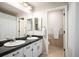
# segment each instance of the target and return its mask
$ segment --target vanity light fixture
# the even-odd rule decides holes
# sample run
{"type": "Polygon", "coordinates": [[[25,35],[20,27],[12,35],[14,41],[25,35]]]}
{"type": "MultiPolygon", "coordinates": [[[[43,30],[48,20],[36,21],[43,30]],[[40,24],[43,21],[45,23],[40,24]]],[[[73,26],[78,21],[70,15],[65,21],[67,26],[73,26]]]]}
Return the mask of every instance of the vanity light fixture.
{"type": "Polygon", "coordinates": [[[27,9],[32,10],[32,6],[30,6],[27,2],[23,2],[22,5],[27,9]]]}
{"type": "Polygon", "coordinates": [[[25,2],[23,2],[23,6],[27,7],[29,5],[25,2]]]}

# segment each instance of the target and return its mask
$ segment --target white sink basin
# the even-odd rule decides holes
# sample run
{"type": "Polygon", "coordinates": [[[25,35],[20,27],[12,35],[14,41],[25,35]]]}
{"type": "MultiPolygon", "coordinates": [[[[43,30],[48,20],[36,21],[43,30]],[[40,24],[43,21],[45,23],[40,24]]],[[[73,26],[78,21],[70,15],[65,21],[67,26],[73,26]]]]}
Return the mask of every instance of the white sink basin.
{"type": "Polygon", "coordinates": [[[27,40],[34,40],[38,39],[38,37],[28,37],[27,40]]]}
{"type": "Polygon", "coordinates": [[[7,42],[3,45],[6,46],[15,46],[20,45],[26,42],[23,40],[16,40],[12,42],[7,42]]]}

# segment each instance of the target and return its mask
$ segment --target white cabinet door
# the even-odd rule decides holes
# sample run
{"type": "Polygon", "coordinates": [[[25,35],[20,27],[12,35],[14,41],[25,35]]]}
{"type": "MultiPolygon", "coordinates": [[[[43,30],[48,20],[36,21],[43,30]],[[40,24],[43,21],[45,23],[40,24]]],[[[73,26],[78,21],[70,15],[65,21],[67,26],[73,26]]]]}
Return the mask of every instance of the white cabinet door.
{"type": "Polygon", "coordinates": [[[42,52],[42,40],[40,40],[39,42],[38,40],[37,51],[37,55],[39,56],[42,52]]]}
{"type": "Polygon", "coordinates": [[[32,45],[31,44],[29,45],[23,48],[25,49],[23,50],[24,52],[24,57],[32,57],[32,45]]]}
{"type": "Polygon", "coordinates": [[[33,57],[37,57],[38,56],[37,53],[37,48],[38,42],[39,41],[33,43],[33,57]]]}
{"type": "Polygon", "coordinates": [[[42,40],[40,40],[34,43],[33,44],[33,57],[38,57],[42,52],[42,40]]]}
{"type": "Polygon", "coordinates": [[[18,50],[11,53],[4,56],[2,57],[23,57],[23,49],[22,48],[18,50]]]}

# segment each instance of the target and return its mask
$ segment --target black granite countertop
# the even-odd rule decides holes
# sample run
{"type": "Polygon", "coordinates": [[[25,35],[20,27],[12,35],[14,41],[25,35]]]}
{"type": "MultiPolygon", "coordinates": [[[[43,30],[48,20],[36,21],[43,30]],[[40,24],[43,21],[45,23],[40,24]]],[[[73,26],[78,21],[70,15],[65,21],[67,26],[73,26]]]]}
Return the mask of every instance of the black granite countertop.
{"type": "Polygon", "coordinates": [[[19,39],[23,40],[27,41],[23,44],[16,46],[11,47],[1,46],[0,49],[0,57],[1,57],[10,53],[17,50],[18,49],[19,49],[30,44],[39,40],[43,38],[42,36],[31,35],[34,37],[38,37],[40,39],[34,40],[27,40],[28,35],[27,37],[19,38],[17,38],[17,40],[21,40],[19,39]]]}

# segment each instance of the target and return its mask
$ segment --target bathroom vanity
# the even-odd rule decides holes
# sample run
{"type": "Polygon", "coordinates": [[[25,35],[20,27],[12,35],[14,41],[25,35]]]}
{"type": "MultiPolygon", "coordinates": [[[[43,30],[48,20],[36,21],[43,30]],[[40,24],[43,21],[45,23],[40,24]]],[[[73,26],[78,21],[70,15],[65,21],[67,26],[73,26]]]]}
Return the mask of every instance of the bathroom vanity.
{"type": "MultiPolygon", "coordinates": [[[[42,55],[42,36],[38,37],[38,39],[34,40],[35,39],[31,40],[27,40],[27,38],[23,40],[27,41],[23,44],[16,46],[4,46],[0,47],[0,56],[3,57],[36,57],[40,56],[41,53],[42,55]]],[[[21,38],[20,37],[20,39],[21,39],[21,38]]],[[[18,40],[19,40],[19,39],[18,38],[18,40]]]]}
{"type": "MultiPolygon", "coordinates": [[[[15,41],[18,42],[17,44],[16,43],[14,47],[13,45],[12,47],[9,43],[6,47],[5,45],[7,44],[3,45],[4,42],[1,42],[0,45],[1,45],[0,48],[0,57],[35,57],[39,56],[42,52],[42,38],[43,40],[42,36],[44,35],[38,36],[37,37],[39,38],[36,40],[28,40],[26,36],[26,38],[21,38],[23,37],[27,35],[27,34],[30,35],[29,33],[32,32],[34,32],[30,34],[32,35],[36,35],[42,34],[42,21],[40,17],[40,19],[36,17],[34,18],[20,17],[18,18],[14,16],[3,13],[0,13],[0,17],[1,21],[0,22],[1,24],[0,29],[1,27],[0,32],[1,33],[3,34],[0,34],[0,39],[7,38],[21,37],[17,39],[19,40],[24,40],[26,42],[22,44],[20,44],[21,43],[23,42],[21,41],[22,42],[15,41]],[[21,45],[16,45],[19,43],[19,44],[21,45]],[[8,45],[9,45],[10,45],[9,47],[8,45]],[[6,35],[3,35],[4,34],[6,35]]],[[[37,36],[33,36],[35,37],[37,36]]]]}

